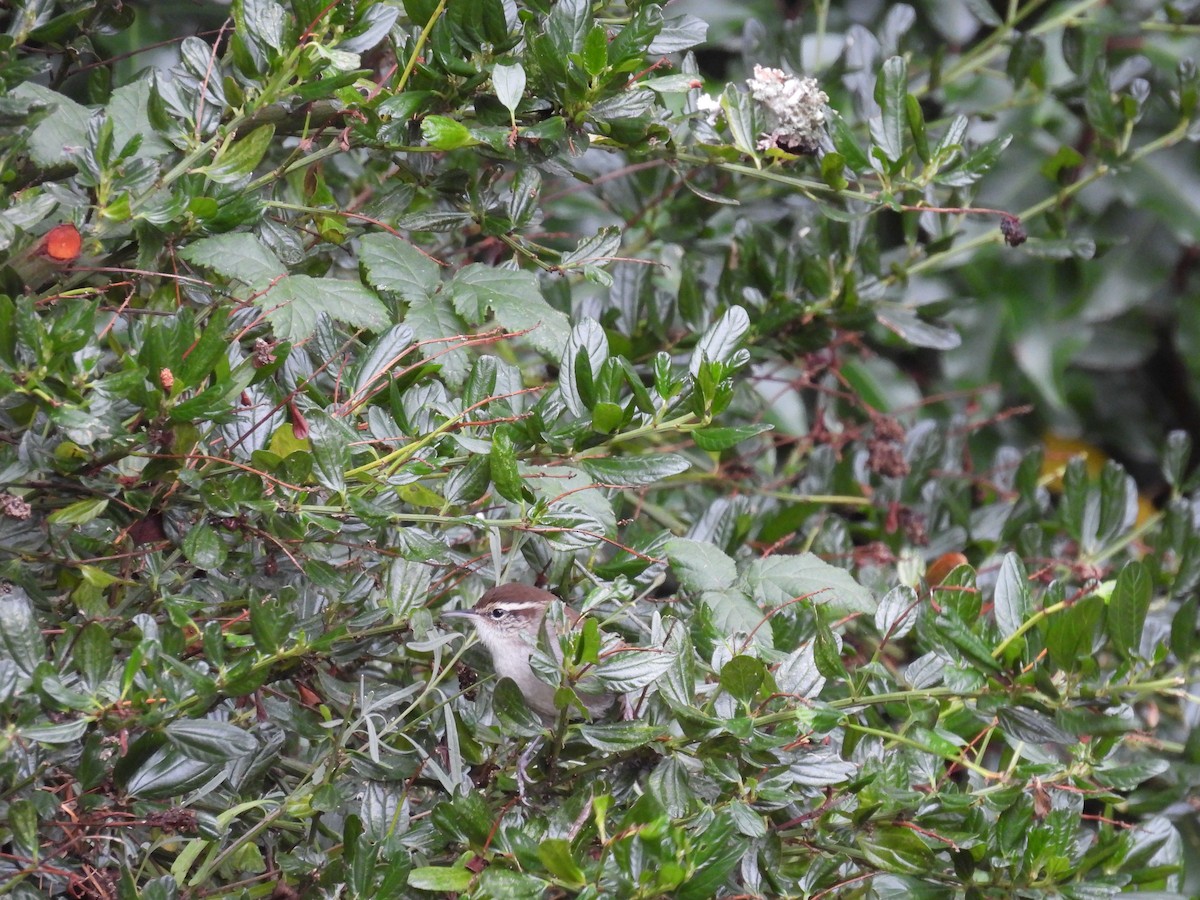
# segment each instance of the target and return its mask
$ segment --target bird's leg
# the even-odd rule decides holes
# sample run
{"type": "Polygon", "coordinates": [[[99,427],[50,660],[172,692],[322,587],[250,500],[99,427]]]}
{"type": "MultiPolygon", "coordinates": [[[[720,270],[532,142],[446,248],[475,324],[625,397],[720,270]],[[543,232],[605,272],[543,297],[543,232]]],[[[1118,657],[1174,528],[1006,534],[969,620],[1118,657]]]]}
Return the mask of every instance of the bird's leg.
{"type": "Polygon", "coordinates": [[[541,747],[543,738],[539,735],[531,740],[528,747],[518,756],[516,776],[519,800],[524,806],[526,801],[526,785],[532,783],[529,778],[527,768],[536,756],[541,747]]]}

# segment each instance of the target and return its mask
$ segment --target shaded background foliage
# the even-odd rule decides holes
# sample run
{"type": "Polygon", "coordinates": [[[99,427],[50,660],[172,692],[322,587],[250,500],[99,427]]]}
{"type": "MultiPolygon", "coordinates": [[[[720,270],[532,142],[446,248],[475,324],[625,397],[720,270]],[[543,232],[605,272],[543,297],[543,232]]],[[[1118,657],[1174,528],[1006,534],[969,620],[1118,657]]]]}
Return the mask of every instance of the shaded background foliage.
{"type": "Polygon", "coordinates": [[[128,6],[43,0],[4,11],[0,338],[0,697],[1,885],[16,896],[353,896],[428,891],[484,896],[1028,896],[1187,895],[1186,848],[1195,846],[1197,590],[1200,568],[1189,446],[1197,429],[1194,366],[1196,17],[1194,4],[982,3],[800,5],[387,2],[128,6]],[[540,581],[590,614],[536,663],[570,707],[574,684],[626,693],[632,719],[556,723],[519,803],[515,756],[541,730],[509,682],[475,681],[487,661],[433,616],[501,579],[540,581]],[[759,141],[776,123],[745,89],[756,64],[817,76],[832,108],[819,152],[798,157],[759,141]]]}

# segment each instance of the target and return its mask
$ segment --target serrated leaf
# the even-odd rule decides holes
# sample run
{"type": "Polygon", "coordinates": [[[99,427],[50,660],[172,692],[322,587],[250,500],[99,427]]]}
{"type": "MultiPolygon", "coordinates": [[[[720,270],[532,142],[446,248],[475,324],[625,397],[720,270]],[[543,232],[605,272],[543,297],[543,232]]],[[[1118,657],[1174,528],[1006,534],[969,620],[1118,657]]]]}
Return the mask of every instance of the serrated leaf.
{"type": "Polygon", "coordinates": [[[894,640],[901,639],[909,633],[915,625],[919,609],[916,592],[907,585],[899,585],[892,589],[880,600],[875,613],[876,630],[882,635],[894,640]]]}
{"type": "Polygon", "coordinates": [[[593,674],[608,690],[619,693],[629,693],[641,690],[654,682],[673,665],[672,653],[663,649],[651,648],[615,653],[602,660],[589,674],[593,674]]]}
{"type": "Polygon", "coordinates": [[[618,753],[645,746],[662,736],[667,731],[663,726],[638,722],[624,722],[620,723],[584,724],[579,726],[579,735],[592,747],[607,753],[618,753]]]}
{"type": "Polygon", "coordinates": [[[1031,613],[1031,604],[1029,587],[1025,568],[1017,554],[1010,552],[1005,555],[1001,565],[995,590],[994,603],[995,617],[1002,639],[1015,633],[1024,623],[1031,613]]]}
{"type": "Polygon", "coordinates": [[[409,307],[404,320],[413,330],[415,338],[420,342],[435,342],[422,344],[421,351],[424,357],[441,366],[441,374],[449,387],[459,389],[465,381],[470,368],[470,360],[465,350],[455,345],[457,341],[444,339],[457,337],[467,331],[466,325],[452,307],[445,293],[437,293],[424,297],[414,297],[409,302],[409,307]]]}
{"type": "Polygon", "coordinates": [[[406,355],[414,337],[413,330],[408,325],[402,324],[393,326],[375,340],[357,363],[354,384],[354,397],[360,399],[378,382],[383,382],[387,377],[391,369],[406,355]]]}
{"type": "Polygon", "coordinates": [[[311,409],[306,412],[309,429],[309,438],[312,444],[313,473],[318,482],[329,490],[340,493],[346,488],[345,473],[349,466],[351,455],[351,446],[356,436],[341,420],[333,418],[323,410],[311,409]]]}
{"type": "Polygon", "coordinates": [[[90,690],[94,691],[111,673],[115,654],[112,639],[105,628],[97,622],[91,622],[81,630],[75,642],[72,656],[81,676],[90,690]]]}
{"type": "Polygon", "coordinates": [[[275,254],[268,250],[254,235],[247,233],[233,233],[206,238],[190,243],[179,251],[180,257],[194,264],[207,267],[231,280],[235,279],[251,286],[264,288],[276,278],[286,274],[287,269],[275,254]]]}
{"type": "Polygon", "coordinates": [[[935,865],[933,854],[918,834],[906,828],[886,825],[858,834],[857,843],[869,862],[883,871],[899,874],[924,875],[935,865]]]}
{"type": "Polygon", "coordinates": [[[1018,740],[1036,744],[1045,743],[1053,743],[1065,745],[1073,744],[1075,740],[1054,722],[1052,718],[1035,710],[1022,707],[1001,706],[996,713],[1001,725],[1008,735],[1018,740]]]}
{"type": "Polygon", "coordinates": [[[468,321],[474,324],[482,324],[490,310],[501,325],[511,331],[529,332],[524,337],[540,350],[557,360],[562,358],[562,353],[570,334],[569,320],[566,315],[551,307],[542,296],[536,278],[529,272],[490,267],[482,264],[470,264],[458,272],[447,288],[456,310],[468,321]]]}
{"type": "Polygon", "coordinates": [[[875,614],[877,604],[871,591],[859,584],[849,572],[829,564],[811,552],[798,555],[777,555],[753,560],[743,572],[741,583],[748,593],[766,607],[779,607],[799,597],[810,596],[813,604],[826,607],[839,617],[854,613],[875,614]]]}
{"type": "Polygon", "coordinates": [[[1143,563],[1134,559],[1126,564],[1119,575],[1108,603],[1105,628],[1117,651],[1126,658],[1133,656],[1138,649],[1153,591],[1151,575],[1143,563]]]}
{"type": "Polygon", "coordinates": [[[375,294],[358,283],[328,277],[318,278],[302,275],[287,275],[278,280],[271,289],[256,294],[253,299],[254,304],[266,310],[266,315],[280,339],[295,343],[307,340],[315,332],[318,318],[322,313],[337,321],[378,332],[388,325],[387,310],[375,294]]]}
{"type": "Polygon", "coordinates": [[[437,289],[440,281],[440,270],[436,262],[416,249],[412,244],[388,233],[375,233],[363,237],[360,243],[359,258],[364,269],[366,281],[377,290],[397,296],[408,303],[427,298],[437,289]]]}
{"type": "Polygon", "coordinates": [[[526,499],[524,484],[519,471],[511,430],[506,427],[498,427],[494,433],[489,457],[491,481],[500,495],[510,501],[520,503],[526,499]]]}
{"type": "Polygon", "coordinates": [[[762,647],[770,649],[773,643],[771,629],[763,627],[765,613],[741,590],[735,586],[728,588],[702,591],[700,595],[701,602],[707,607],[712,617],[712,621],[717,633],[728,637],[753,635],[753,640],[762,647]]]}
{"type": "Polygon", "coordinates": [[[596,482],[606,485],[629,487],[654,485],[691,468],[691,462],[679,454],[647,454],[638,456],[584,458],[579,463],[596,482]]]}
{"type": "Polygon", "coordinates": [[[798,761],[789,765],[789,771],[799,784],[816,787],[843,783],[853,777],[859,768],[852,762],[843,759],[829,747],[819,747],[803,754],[798,761]]]}
{"type": "Polygon", "coordinates": [[[722,668],[719,675],[719,684],[722,690],[746,705],[752,701],[763,683],[767,678],[767,670],[761,660],[747,655],[738,655],[729,660],[722,668]]]}
{"type": "Polygon", "coordinates": [[[712,544],[683,538],[675,538],[668,541],[664,547],[664,551],[684,590],[694,593],[726,590],[733,586],[737,578],[736,567],[733,560],[712,544]]]}

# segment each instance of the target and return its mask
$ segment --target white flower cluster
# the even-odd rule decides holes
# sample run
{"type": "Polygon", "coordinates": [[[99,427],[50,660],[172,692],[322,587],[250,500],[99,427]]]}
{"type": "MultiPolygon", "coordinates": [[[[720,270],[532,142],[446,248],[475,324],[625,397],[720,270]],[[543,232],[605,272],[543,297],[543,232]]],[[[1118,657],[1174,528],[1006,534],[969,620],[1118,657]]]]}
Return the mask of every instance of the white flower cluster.
{"type": "Polygon", "coordinates": [[[759,148],[765,150],[774,147],[793,153],[811,154],[816,151],[825,122],[825,107],[829,99],[814,78],[790,75],[779,69],[755,65],[754,76],[747,81],[752,96],[767,110],[774,122],[774,127],[759,140],[759,148]]]}

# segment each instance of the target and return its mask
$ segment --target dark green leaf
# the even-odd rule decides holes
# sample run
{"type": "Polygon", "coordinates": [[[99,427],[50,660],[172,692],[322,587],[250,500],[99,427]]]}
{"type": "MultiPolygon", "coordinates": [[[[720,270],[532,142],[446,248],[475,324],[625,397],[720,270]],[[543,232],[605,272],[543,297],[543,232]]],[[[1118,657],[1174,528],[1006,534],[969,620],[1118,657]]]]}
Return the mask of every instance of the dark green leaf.
{"type": "Polygon", "coordinates": [[[205,719],[181,719],[170,723],[164,730],[167,740],[190,760],[215,764],[222,764],[254,753],[258,748],[258,743],[252,735],[230,723],[205,719]]]}
{"type": "Polygon", "coordinates": [[[217,532],[205,522],[200,522],[189,530],[183,539],[182,546],[185,557],[195,566],[200,569],[220,569],[227,558],[227,547],[217,532]]]}
{"type": "Polygon", "coordinates": [[[1116,649],[1122,656],[1131,657],[1137,653],[1153,591],[1151,576],[1143,563],[1135,560],[1127,563],[1120,573],[1108,603],[1106,619],[1106,630],[1116,649]]]}
{"type": "Polygon", "coordinates": [[[746,704],[750,703],[767,677],[767,671],[762,662],[756,658],[739,654],[730,660],[721,669],[719,682],[722,689],[736,699],[746,704]]]}
{"type": "Polygon", "coordinates": [[[30,676],[44,657],[44,643],[32,605],[25,591],[17,586],[9,584],[0,584],[0,645],[4,656],[11,660],[21,672],[30,676]]]}

